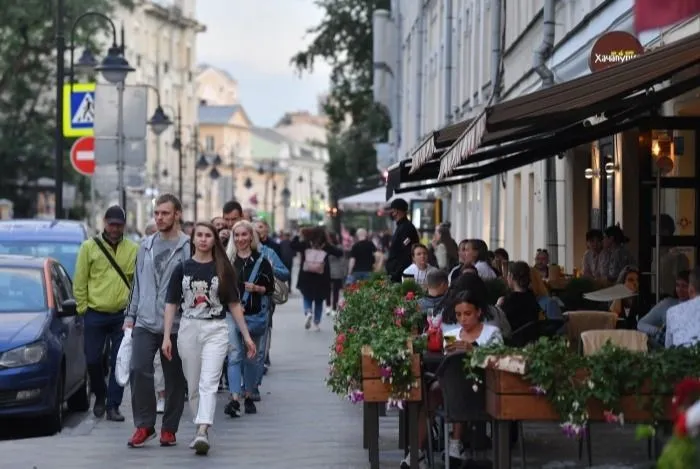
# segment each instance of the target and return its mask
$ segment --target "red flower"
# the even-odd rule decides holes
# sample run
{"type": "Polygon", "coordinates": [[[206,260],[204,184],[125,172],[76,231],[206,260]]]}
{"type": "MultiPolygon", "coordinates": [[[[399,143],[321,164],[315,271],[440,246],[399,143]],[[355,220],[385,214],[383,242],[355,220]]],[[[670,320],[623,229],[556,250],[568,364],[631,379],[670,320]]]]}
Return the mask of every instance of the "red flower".
{"type": "Polygon", "coordinates": [[[405,295],[406,300],[414,300],[415,298],[415,293],[411,291],[409,291],[408,293],[407,291],[406,297],[405,295]]]}
{"type": "Polygon", "coordinates": [[[335,347],[335,350],[337,354],[342,354],[344,349],[342,344],[338,343],[335,347]]]}
{"type": "Polygon", "coordinates": [[[675,386],[672,411],[675,418],[682,414],[694,403],[700,398],[700,380],[693,378],[685,378],[675,386]]]}
{"type": "Polygon", "coordinates": [[[686,418],[685,414],[681,414],[676,417],[674,428],[674,435],[681,437],[685,437],[687,434],[686,418]]]}
{"type": "Polygon", "coordinates": [[[341,333],[336,337],[336,343],[338,344],[342,344],[345,342],[346,338],[345,334],[341,333]]]}

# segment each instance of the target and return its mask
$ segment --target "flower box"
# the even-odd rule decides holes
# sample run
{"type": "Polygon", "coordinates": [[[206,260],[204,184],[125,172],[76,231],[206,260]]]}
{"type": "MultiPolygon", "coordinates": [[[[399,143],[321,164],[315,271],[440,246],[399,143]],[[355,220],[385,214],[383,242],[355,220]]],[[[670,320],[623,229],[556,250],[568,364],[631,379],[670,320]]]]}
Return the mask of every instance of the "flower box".
{"type": "MultiPolygon", "coordinates": [[[[372,349],[365,345],[362,349],[362,389],[365,402],[375,403],[380,402],[385,403],[394,398],[392,395],[392,385],[385,380],[382,380],[382,372],[379,364],[372,356],[372,349]]],[[[411,389],[408,397],[402,400],[414,402],[422,400],[421,358],[419,354],[413,353],[411,344],[409,343],[410,358],[412,367],[412,372],[416,382],[416,386],[411,389]]]]}
{"type": "MultiPolygon", "coordinates": [[[[538,395],[531,384],[521,375],[493,368],[488,366],[485,371],[486,401],[487,412],[498,420],[523,420],[556,421],[562,420],[546,395],[538,395]]],[[[643,387],[637,395],[631,395],[622,397],[619,410],[624,414],[625,421],[647,422],[655,419],[649,410],[651,398],[647,387],[643,387]]],[[[590,421],[605,421],[605,409],[602,403],[596,400],[592,400],[587,403],[587,409],[590,421]]],[[[664,398],[667,418],[671,420],[671,395],[664,398]]],[[[586,380],[586,372],[582,369],[576,376],[586,380]]]]}

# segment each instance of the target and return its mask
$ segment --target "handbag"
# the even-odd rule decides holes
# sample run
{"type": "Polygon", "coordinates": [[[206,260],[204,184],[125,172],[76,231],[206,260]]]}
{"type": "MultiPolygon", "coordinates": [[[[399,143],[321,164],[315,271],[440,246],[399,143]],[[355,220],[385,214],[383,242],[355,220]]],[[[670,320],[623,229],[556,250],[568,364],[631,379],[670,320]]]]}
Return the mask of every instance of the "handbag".
{"type": "MultiPolygon", "coordinates": [[[[246,325],[251,336],[261,336],[266,333],[268,325],[268,313],[264,308],[262,311],[256,314],[248,315],[244,315],[246,325]]],[[[255,264],[248,280],[248,283],[254,283],[256,279],[264,256],[260,254],[255,264]]],[[[250,296],[250,292],[245,291],[241,299],[242,304],[245,306],[250,296]]]]}
{"type": "Polygon", "coordinates": [[[122,280],[127,287],[127,289],[131,290],[131,286],[128,280],[126,275],[117,263],[116,261],[107,250],[104,245],[101,241],[98,236],[93,237],[93,239],[96,244],[102,252],[116,272],[122,280]]]}
{"type": "Polygon", "coordinates": [[[288,300],[289,292],[289,287],[287,282],[281,280],[275,277],[274,280],[274,291],[272,297],[273,303],[277,305],[285,304],[288,300]]]}

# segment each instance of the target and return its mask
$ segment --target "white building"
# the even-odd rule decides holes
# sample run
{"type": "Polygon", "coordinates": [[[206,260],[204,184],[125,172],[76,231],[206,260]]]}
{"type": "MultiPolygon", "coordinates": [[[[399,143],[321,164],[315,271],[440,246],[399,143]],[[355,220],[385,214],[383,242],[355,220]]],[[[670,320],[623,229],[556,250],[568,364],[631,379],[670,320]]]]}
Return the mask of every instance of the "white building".
{"type": "MultiPolygon", "coordinates": [[[[503,103],[539,90],[549,69],[555,85],[590,74],[589,61],[593,44],[602,34],[612,31],[633,32],[633,0],[525,0],[511,1],[487,0],[426,0],[411,2],[392,1],[392,12],[375,12],[375,98],[391,109],[393,127],[389,143],[395,161],[412,157],[415,150],[435,131],[453,123],[476,117],[490,104],[503,103]],[[503,69],[500,91],[491,103],[497,61],[502,51],[503,69]],[[553,26],[553,43],[547,51],[545,17],[551,15],[553,26]],[[540,75],[535,69],[538,48],[545,59],[540,75]]],[[[532,262],[537,248],[547,248],[567,271],[579,266],[585,247],[585,232],[595,224],[601,211],[607,215],[606,226],[618,223],[627,228],[633,250],[638,247],[634,231],[639,229],[638,203],[623,208],[622,199],[638,199],[641,186],[637,174],[633,183],[629,175],[637,171],[621,155],[632,148],[627,134],[616,133],[606,143],[601,140],[566,151],[561,157],[525,165],[483,181],[442,188],[434,191],[445,200],[446,218],[451,220],[455,239],[482,238],[493,248],[505,247],[513,258],[532,262]],[[595,182],[583,178],[584,168],[594,168],[598,153],[602,153],[604,143],[611,146],[612,161],[606,200],[596,200],[595,182]],[[546,178],[548,165],[556,172],[546,178]],[[629,174],[621,175],[624,162],[629,174]],[[548,237],[548,225],[555,234],[548,237]]],[[[647,48],[671,43],[700,31],[700,21],[697,17],[666,29],[642,34],[638,40],[647,48]]],[[[663,106],[665,115],[699,114],[690,110],[688,99],[696,100],[698,96],[686,94],[663,106]]],[[[688,134],[685,145],[686,151],[692,138],[688,134]]]]}

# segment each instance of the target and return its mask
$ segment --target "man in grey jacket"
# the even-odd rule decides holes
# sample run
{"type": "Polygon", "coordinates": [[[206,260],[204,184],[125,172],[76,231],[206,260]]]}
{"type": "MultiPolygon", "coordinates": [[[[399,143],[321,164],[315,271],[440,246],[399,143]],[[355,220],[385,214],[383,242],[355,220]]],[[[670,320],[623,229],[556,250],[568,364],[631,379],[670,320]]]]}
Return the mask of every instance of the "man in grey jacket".
{"type": "MultiPolygon", "coordinates": [[[[154,382],[154,357],[159,353],[163,338],[165,299],[171,274],[176,266],[191,257],[190,238],[179,229],[182,207],[178,198],[171,194],[162,194],[156,199],[154,214],[158,232],[145,239],[139,250],[131,297],[123,328],[132,328],[132,353],[130,379],[133,417],[136,430],[127,444],[131,447],[141,447],[156,435],[155,429],[157,410],[154,382]]],[[[160,446],[172,446],[176,444],[176,434],[184,407],[186,386],[180,358],[177,349],[177,338],[178,318],[173,326],[173,356],[171,361],[160,355],[165,384],[165,406],[160,438],[160,446]]]]}

